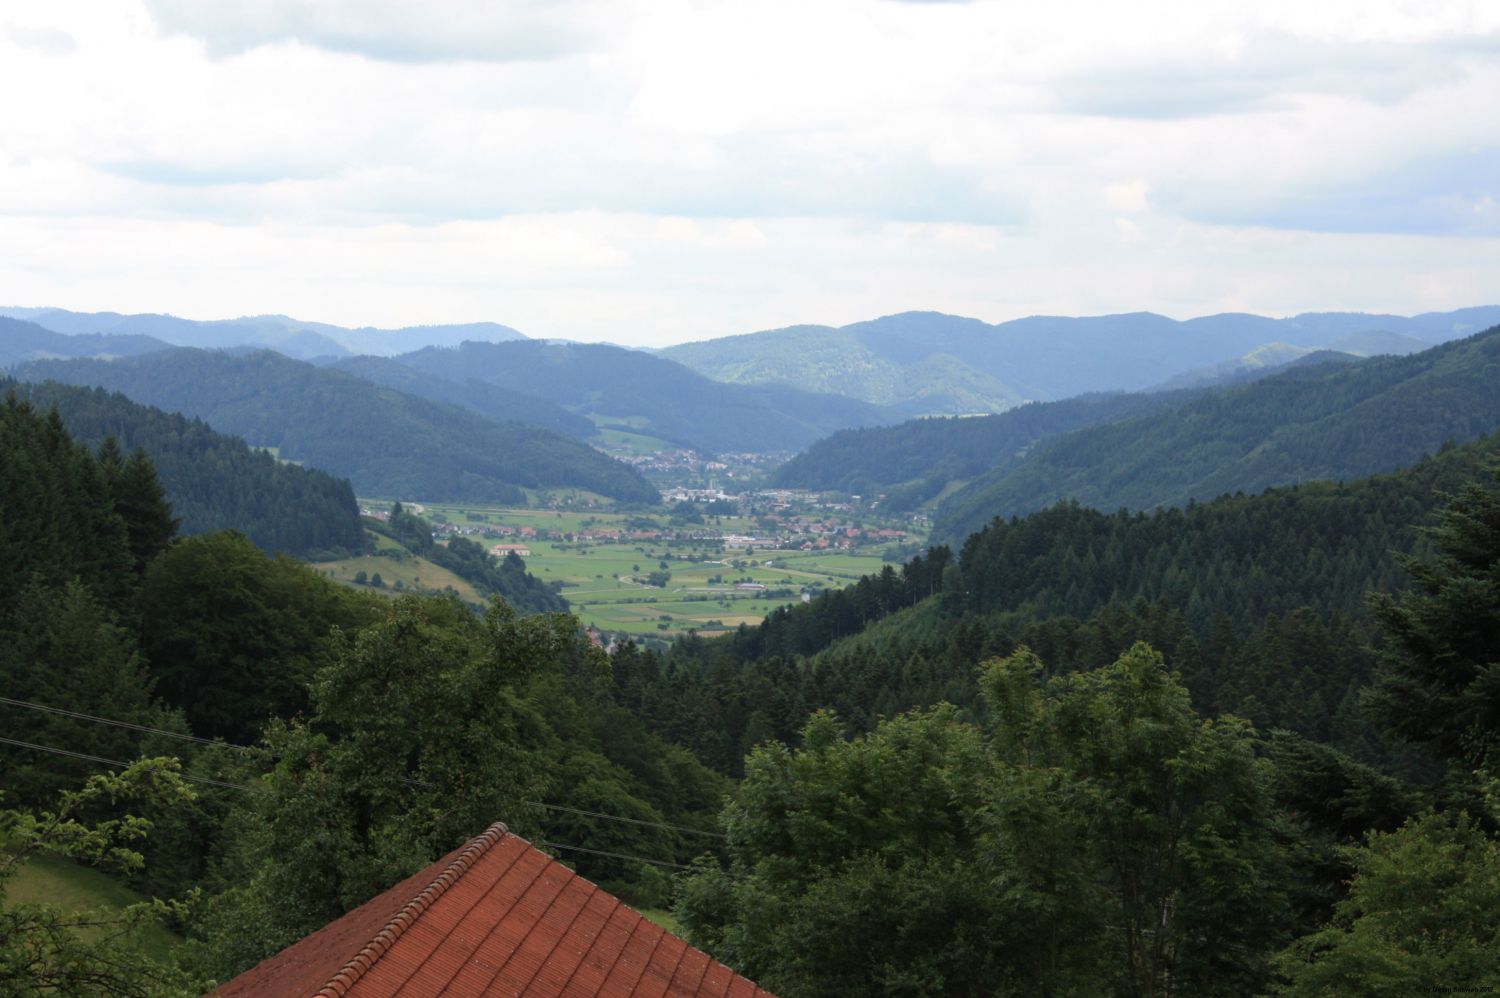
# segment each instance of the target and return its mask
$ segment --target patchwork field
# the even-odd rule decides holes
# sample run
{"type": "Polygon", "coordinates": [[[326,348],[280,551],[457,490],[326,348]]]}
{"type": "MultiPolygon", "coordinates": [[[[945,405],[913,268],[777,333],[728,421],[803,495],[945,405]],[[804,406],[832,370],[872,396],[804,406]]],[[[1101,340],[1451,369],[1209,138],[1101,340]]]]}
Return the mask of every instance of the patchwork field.
{"type": "MultiPolygon", "coordinates": [[[[842,550],[763,549],[725,548],[717,541],[652,538],[614,541],[557,540],[519,535],[522,529],[578,534],[584,531],[697,530],[729,535],[764,536],[755,519],[740,516],[708,517],[703,524],[672,523],[666,514],[615,513],[585,509],[518,509],[423,503],[421,516],[471,531],[469,538],[488,546],[498,542],[525,545],[531,554],[524,557],[528,570],[544,582],[557,582],[579,619],[606,632],[661,638],[676,636],[690,629],[709,634],[759,622],[774,608],[830,588],[839,588],[883,567],[889,543],[842,550]]],[[[385,557],[368,556],[316,566],[347,581],[360,569],[371,575],[378,569],[389,588],[398,577],[407,587],[436,588],[451,585],[469,600],[461,580],[443,579],[444,570],[418,558],[397,562],[385,557]]],[[[371,500],[370,509],[388,505],[371,500]]]]}

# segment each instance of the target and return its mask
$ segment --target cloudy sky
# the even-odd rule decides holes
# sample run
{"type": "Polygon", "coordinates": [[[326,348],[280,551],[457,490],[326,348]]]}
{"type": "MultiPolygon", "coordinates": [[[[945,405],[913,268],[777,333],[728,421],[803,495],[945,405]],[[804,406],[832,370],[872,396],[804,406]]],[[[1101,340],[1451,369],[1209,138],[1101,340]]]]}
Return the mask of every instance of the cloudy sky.
{"type": "Polygon", "coordinates": [[[654,345],[806,322],[840,324],[907,309],[934,309],[996,321],[1034,313],[1089,314],[1147,309],[1179,317],[1236,309],[1275,315],[1333,309],[1412,313],[1500,301],[1500,2],[1442,2],[896,2],[892,0],[361,0],[236,0],[14,0],[0,8],[0,304],[168,312],[201,319],[270,312],[349,325],[494,320],[539,335],[654,345]]]}

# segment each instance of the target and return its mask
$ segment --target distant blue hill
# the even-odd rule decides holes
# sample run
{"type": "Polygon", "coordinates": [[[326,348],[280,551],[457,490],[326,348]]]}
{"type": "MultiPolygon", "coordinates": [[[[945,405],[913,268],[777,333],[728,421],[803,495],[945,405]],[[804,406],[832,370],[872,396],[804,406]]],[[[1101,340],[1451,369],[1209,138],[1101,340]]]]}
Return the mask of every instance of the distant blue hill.
{"type": "MultiPolygon", "coordinates": [[[[221,320],[193,320],[162,314],[83,313],[59,308],[10,308],[0,308],[0,316],[25,320],[56,333],[67,335],[144,335],[173,346],[222,349],[246,346],[267,347],[294,358],[342,357],[357,354],[393,355],[431,345],[454,346],[466,340],[497,342],[526,339],[525,335],[507,326],[486,322],[392,328],[361,327],[352,329],[325,323],[303,321],[282,315],[264,315],[221,320]]],[[[76,353],[59,356],[84,356],[76,353]]]]}

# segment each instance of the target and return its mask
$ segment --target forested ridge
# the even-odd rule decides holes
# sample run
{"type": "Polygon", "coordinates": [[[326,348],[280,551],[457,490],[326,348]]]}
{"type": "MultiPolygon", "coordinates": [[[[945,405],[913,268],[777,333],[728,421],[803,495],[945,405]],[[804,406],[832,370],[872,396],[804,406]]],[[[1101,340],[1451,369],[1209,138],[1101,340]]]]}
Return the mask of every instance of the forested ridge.
{"type": "Polygon", "coordinates": [[[395,358],[407,367],[453,381],[475,380],[518,392],[542,396],[573,411],[603,421],[630,421],[642,431],[709,452],[798,449],[839,428],[888,422],[897,419],[878,407],[856,399],[775,385],[740,385],[715,382],[670,360],[641,351],[599,344],[522,341],[505,343],[466,342],[457,348],[430,347],[395,358]]]}
{"type": "Polygon", "coordinates": [[[1405,357],[1375,357],[1357,364],[1299,366],[1241,387],[1199,395],[1176,407],[1147,412],[1133,418],[1079,430],[1042,443],[1020,463],[999,466],[943,501],[935,517],[934,535],[956,543],[994,517],[1030,512],[1067,497],[1101,509],[1147,509],[1300,481],[1354,478],[1401,468],[1448,441],[1464,442],[1494,430],[1500,422],[1500,326],[1485,332],[1405,357]]]}
{"type": "MultiPolygon", "coordinates": [[[[1448,447],[1396,474],[1339,483],[1310,483],[1149,513],[1099,512],[1071,502],[990,524],[955,551],[941,547],[725,639],[685,639],[663,657],[628,645],[607,659],[565,614],[521,616],[499,600],[481,616],[451,597],[380,598],[261,552],[237,533],[181,538],[146,458],[126,477],[110,455],[73,442],[60,421],[13,399],[1,407],[0,664],[13,743],[1,748],[8,822],[24,848],[48,835],[34,814],[57,803],[99,835],[53,843],[78,858],[146,816],[152,824],[127,881],[163,897],[202,887],[194,906],[158,912],[186,937],[165,965],[124,944],[56,929],[65,912],[5,899],[0,959],[36,943],[24,973],[107,974],[119,993],[196,994],[326,923],[500,819],[525,837],[619,854],[560,853],[607,889],[646,907],[670,903],[692,941],[780,995],[1319,995],[1477,989],[1499,984],[1500,752],[1500,436],[1448,447]],[[73,799],[65,795],[104,760],[144,755],[179,759],[143,763],[73,799]],[[170,736],[190,733],[247,747],[185,745],[170,736]],[[692,866],[674,879],[648,861],[692,866]]],[[[420,548],[427,528],[398,507],[387,529],[420,548]]]]}
{"type": "Polygon", "coordinates": [[[1036,441],[1079,428],[1109,422],[1179,403],[1187,392],[1144,394],[1104,394],[1051,402],[1034,402],[994,415],[959,418],[931,418],[912,420],[894,426],[843,430],[819,441],[775,470],[769,478],[773,486],[841,491],[868,497],[886,493],[885,507],[898,512],[913,509],[938,495],[949,483],[968,479],[1018,462],[1036,441]]]}
{"type": "Polygon", "coordinates": [[[522,487],[577,487],[628,501],[655,502],[659,494],[635,470],[567,436],[545,428],[514,422],[494,422],[466,409],[407,395],[336,370],[324,369],[265,350],[242,355],[183,348],[111,362],[90,360],[38,362],[16,368],[18,378],[99,386],[124,393],[133,400],[204,419],[219,430],[244,437],[250,444],[277,448],[281,458],[301,462],[349,478],[359,494],[516,503],[523,500],[522,487]]]}
{"type": "Polygon", "coordinates": [[[1027,513],[1068,497],[1101,509],[1147,509],[1298,481],[1360,477],[1405,466],[1446,441],[1467,441],[1500,426],[1500,396],[1492,390],[1500,375],[1500,328],[1413,355],[1318,363],[1315,356],[1248,384],[1132,394],[1107,394],[1025,405],[993,416],[913,420],[893,426],[845,430],[819,441],[772,473],[772,484],[885,497],[886,508],[910,511],[958,482],[964,486],[942,500],[935,513],[935,536],[956,545],[994,516],[1027,513]]]}
{"type": "Polygon", "coordinates": [[[493,420],[522,422],[547,428],[580,439],[587,439],[598,431],[591,421],[538,396],[510,390],[469,377],[452,379],[426,374],[390,358],[362,355],[337,361],[332,366],[367,381],[395,389],[406,394],[463,407],[493,420]]]}
{"type": "Polygon", "coordinates": [[[135,403],[118,393],[48,382],[29,384],[0,377],[0,396],[13,394],[45,410],[55,408],[71,436],[95,449],[112,437],[123,456],[139,448],[149,456],[183,533],[197,534],[226,529],[239,529],[260,547],[314,560],[355,553],[366,545],[358,508],[350,483],[324,472],[278,462],[268,453],[251,449],[240,439],[216,432],[203,422],[135,403]]]}

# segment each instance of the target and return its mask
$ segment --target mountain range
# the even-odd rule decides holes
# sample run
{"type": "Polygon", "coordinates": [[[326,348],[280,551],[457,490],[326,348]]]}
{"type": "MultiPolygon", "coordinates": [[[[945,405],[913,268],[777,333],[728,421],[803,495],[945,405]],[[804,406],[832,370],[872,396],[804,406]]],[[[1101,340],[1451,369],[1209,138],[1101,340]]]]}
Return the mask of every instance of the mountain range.
{"type": "Polygon", "coordinates": [[[361,354],[391,355],[430,345],[456,345],[464,341],[507,341],[527,338],[508,326],[487,322],[421,326],[386,329],[371,327],[348,328],[326,323],[301,321],[284,315],[264,315],[221,320],[192,320],[164,314],[124,314],[112,312],[75,312],[58,308],[28,308],[0,307],[0,316],[24,320],[51,331],[71,336],[147,336],[168,345],[216,349],[244,346],[267,347],[294,358],[339,357],[361,354]]]}
{"type": "Polygon", "coordinates": [[[1079,318],[1036,316],[995,324],[933,312],[908,312],[841,327],[797,326],[668,347],[659,353],[715,380],[748,384],[778,384],[848,395],[910,415],[999,412],[1024,400],[1055,400],[1098,391],[1143,391],[1190,371],[1235,361],[1273,344],[1287,344],[1286,355],[1329,348],[1359,354],[1411,351],[1413,344],[1432,345],[1500,323],[1500,305],[1405,317],[1356,313],[1307,313],[1280,320],[1235,312],[1180,321],[1147,312],[1079,318]]]}
{"type": "Polygon", "coordinates": [[[1183,402],[1041,440],[1023,454],[1001,458],[992,468],[942,500],[933,525],[936,537],[959,541],[994,518],[1020,515],[1069,497],[1098,510],[1143,509],[1182,505],[1234,492],[1257,493],[1269,487],[1316,480],[1344,480],[1396,470],[1453,443],[1476,439],[1500,426],[1500,331],[1500,327],[1404,357],[1381,356],[1354,363],[1300,364],[1245,385],[1189,395],[1183,402]]]}
{"type": "Polygon", "coordinates": [[[396,362],[427,375],[458,383],[479,382],[485,385],[541,397],[604,426],[620,426],[708,452],[796,450],[844,427],[876,425],[898,421],[899,415],[860,400],[781,385],[744,385],[719,383],[652,353],[604,345],[527,340],[502,343],[467,342],[455,348],[430,347],[393,358],[396,362]]]}
{"type": "Polygon", "coordinates": [[[773,486],[835,490],[868,496],[884,494],[887,508],[907,511],[927,502],[936,505],[935,534],[956,543],[995,517],[1022,515],[1066,498],[1100,509],[1147,509],[1322,478],[1349,478],[1384,472],[1415,461],[1450,441],[1465,441],[1496,430],[1500,420],[1500,326],[1482,333],[1405,356],[1385,355],[1367,359],[1330,351],[1312,351],[1274,370],[1244,371],[1171,391],[1095,394],[1054,402],[1029,403],[996,415],[967,418],[923,418],[894,426],[843,431],[817,443],[771,473],[773,486]]]}
{"type": "Polygon", "coordinates": [[[536,425],[490,420],[466,409],[402,393],[337,370],[320,367],[266,350],[246,354],[178,348],[109,362],[90,359],[30,362],[13,370],[18,379],[105,387],[140,402],[204,419],[216,429],[277,450],[282,459],[301,462],[349,478],[360,495],[508,502],[520,502],[523,487],[573,487],[628,501],[655,503],[659,494],[635,470],[573,438],[536,425]]]}

